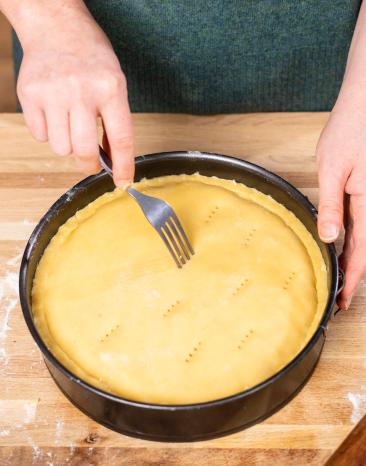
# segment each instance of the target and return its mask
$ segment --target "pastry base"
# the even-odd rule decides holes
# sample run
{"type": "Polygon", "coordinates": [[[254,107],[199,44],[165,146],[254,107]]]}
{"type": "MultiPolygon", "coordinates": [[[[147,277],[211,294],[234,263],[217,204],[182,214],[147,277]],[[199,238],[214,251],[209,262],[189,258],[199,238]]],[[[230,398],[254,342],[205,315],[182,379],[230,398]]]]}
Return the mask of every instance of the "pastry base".
{"type": "Polygon", "coordinates": [[[43,339],[56,358],[78,377],[104,390],[132,400],[165,404],[183,404],[207,401],[232,395],[264,381],[285,366],[302,350],[314,333],[323,314],[328,294],[326,268],[318,246],[303,224],[286,208],[262,193],[235,182],[197,174],[162,177],[135,183],[137,190],[162,198],[171,204],[182,222],[196,253],[183,269],[178,269],[159,236],[146,220],[137,204],[126,192],[119,190],[104,194],[67,221],[53,238],[44,253],[35,276],[32,297],[32,306],[36,325],[43,339]]]}

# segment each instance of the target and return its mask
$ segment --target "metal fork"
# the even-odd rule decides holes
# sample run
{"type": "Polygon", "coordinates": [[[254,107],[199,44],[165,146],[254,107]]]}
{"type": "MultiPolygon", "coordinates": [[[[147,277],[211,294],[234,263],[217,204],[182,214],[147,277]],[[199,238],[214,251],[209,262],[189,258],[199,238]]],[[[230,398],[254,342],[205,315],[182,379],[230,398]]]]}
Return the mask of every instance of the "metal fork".
{"type": "MultiPolygon", "coordinates": [[[[131,187],[126,190],[137,202],[142,210],[146,218],[158,233],[164,242],[178,267],[181,268],[190,259],[191,255],[194,255],[194,251],[180,222],[172,207],[166,202],[158,198],[144,194],[131,187]]],[[[99,148],[100,156],[100,162],[104,170],[112,177],[112,167],[111,160],[102,148],[99,148]]]]}

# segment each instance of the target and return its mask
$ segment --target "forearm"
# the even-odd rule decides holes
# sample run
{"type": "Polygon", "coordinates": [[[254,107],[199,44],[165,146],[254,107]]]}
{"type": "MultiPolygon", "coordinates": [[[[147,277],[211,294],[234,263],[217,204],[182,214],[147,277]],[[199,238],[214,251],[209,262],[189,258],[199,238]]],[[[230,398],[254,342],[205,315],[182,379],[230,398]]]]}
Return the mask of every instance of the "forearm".
{"type": "Polygon", "coordinates": [[[94,21],[82,0],[65,0],[61,1],[53,0],[0,0],[0,9],[8,19],[16,31],[24,50],[29,49],[35,41],[49,40],[57,33],[61,34],[72,29],[72,25],[81,21],[94,22],[94,21]]]}
{"type": "Polygon", "coordinates": [[[341,90],[339,96],[338,103],[351,99],[358,95],[358,99],[362,105],[366,102],[366,2],[362,2],[362,4],[348,55],[347,63],[341,90]]]}

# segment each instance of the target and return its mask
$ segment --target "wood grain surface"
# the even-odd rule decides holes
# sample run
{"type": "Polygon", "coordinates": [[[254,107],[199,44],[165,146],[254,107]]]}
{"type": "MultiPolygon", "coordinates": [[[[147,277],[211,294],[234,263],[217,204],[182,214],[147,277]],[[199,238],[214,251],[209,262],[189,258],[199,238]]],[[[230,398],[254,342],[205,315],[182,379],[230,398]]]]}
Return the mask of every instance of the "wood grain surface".
{"type": "Polygon", "coordinates": [[[366,463],[366,415],[361,420],[346,438],[333,455],[328,460],[325,466],[364,466],[366,463]]]}
{"type": "MultiPolygon", "coordinates": [[[[18,302],[17,281],[21,253],[32,230],[47,208],[67,189],[83,177],[75,171],[72,159],[53,156],[48,145],[33,142],[20,115],[0,115],[0,446],[0,465],[111,465],[202,466],[277,465],[284,466],[323,465],[366,412],[366,283],[362,283],[348,312],[339,313],[331,324],[322,358],[311,380],[292,402],[264,422],[244,431],[219,439],[197,443],[171,444],[144,441],[123,436],[98,425],[73,407],[58,390],[48,374],[41,356],[24,323],[18,302]]],[[[307,195],[313,202],[317,202],[317,182],[314,152],[317,139],[328,114],[289,114],[283,113],[202,117],[179,115],[134,115],[138,154],[182,149],[217,152],[240,157],[259,164],[283,176],[307,195]]]]}

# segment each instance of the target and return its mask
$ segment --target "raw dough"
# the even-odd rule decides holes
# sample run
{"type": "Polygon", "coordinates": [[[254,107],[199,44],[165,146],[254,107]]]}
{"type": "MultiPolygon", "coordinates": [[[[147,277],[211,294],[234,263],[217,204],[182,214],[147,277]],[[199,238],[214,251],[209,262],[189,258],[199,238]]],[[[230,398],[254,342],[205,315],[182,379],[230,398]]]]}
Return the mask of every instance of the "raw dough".
{"type": "Polygon", "coordinates": [[[187,265],[178,269],[159,236],[146,220],[136,202],[124,191],[118,190],[104,194],[67,221],[50,242],[38,266],[33,286],[33,310],[36,324],[42,337],[55,356],[76,375],[93,385],[129,399],[146,402],[181,404],[212,400],[234,394],[265,380],[290,362],[306,344],[314,333],[323,314],[327,297],[326,268],[317,244],[301,222],[283,206],[262,193],[236,182],[197,175],[164,177],[141,181],[135,185],[139,191],[166,199],[173,207],[185,228],[196,253],[187,265]]]}

